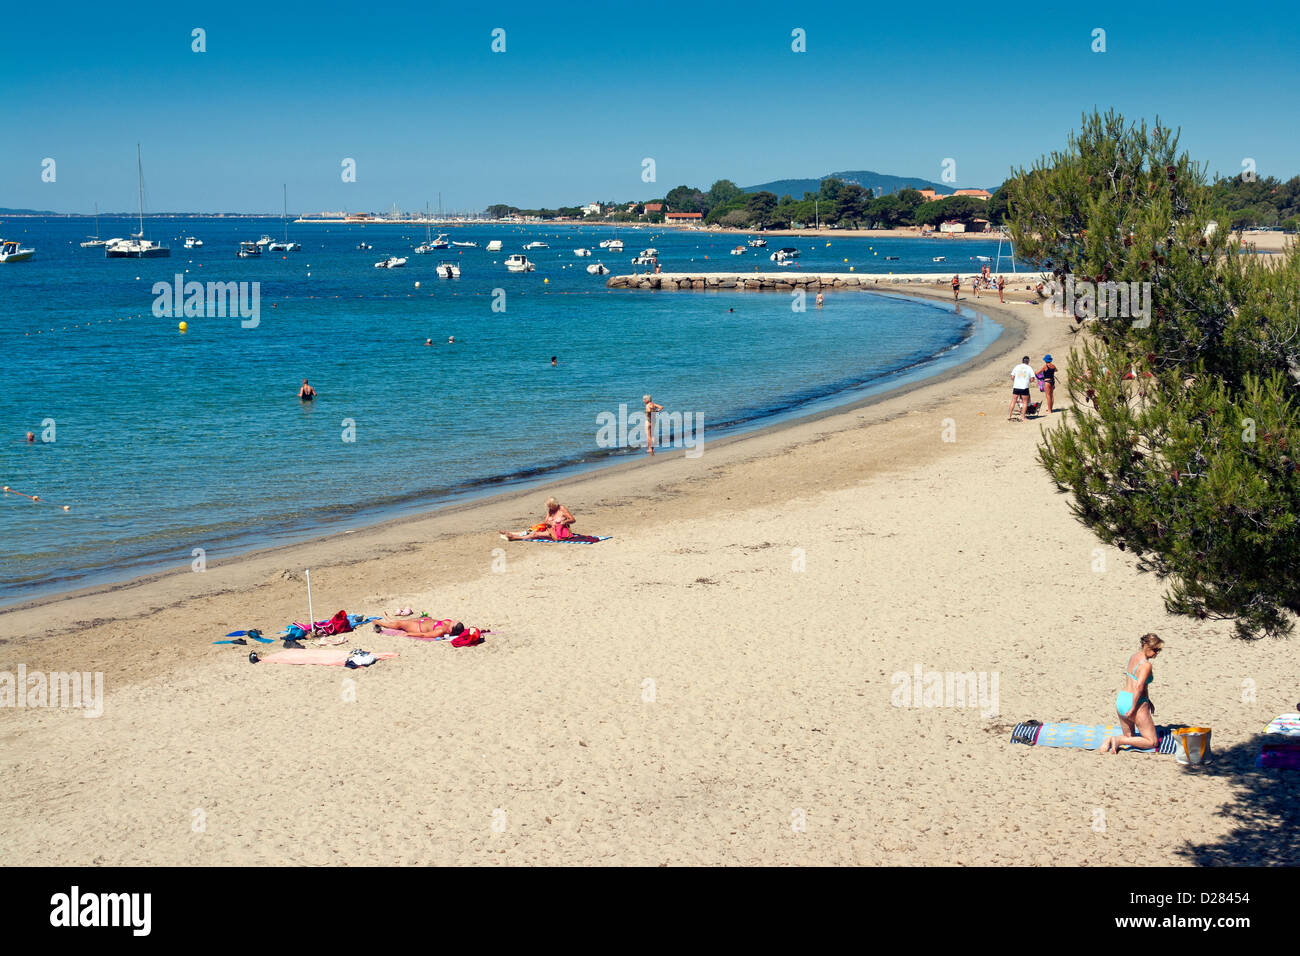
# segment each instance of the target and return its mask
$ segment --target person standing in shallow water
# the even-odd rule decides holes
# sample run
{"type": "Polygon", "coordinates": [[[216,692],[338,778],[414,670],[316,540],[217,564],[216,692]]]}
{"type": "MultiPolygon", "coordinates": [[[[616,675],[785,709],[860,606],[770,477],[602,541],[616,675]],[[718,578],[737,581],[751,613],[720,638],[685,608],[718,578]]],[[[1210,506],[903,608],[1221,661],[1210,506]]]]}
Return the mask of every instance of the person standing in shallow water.
{"type": "Polygon", "coordinates": [[[310,386],[308,379],[304,378],[298,396],[302,401],[311,401],[316,397],[316,393],[313,387],[310,386]]]}
{"type": "Polygon", "coordinates": [[[647,394],[642,397],[645,408],[645,423],[647,439],[647,452],[650,456],[655,454],[655,425],[657,413],[663,410],[663,406],[653,402],[651,395],[647,394]]]}

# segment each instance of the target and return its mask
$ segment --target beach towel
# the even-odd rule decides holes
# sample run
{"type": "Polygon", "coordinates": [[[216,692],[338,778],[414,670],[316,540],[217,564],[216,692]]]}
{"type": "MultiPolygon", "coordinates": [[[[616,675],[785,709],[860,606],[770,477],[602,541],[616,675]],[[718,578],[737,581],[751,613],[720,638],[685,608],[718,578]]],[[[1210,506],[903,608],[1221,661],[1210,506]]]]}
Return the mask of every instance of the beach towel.
{"type": "Polygon", "coordinates": [[[574,533],[570,537],[558,540],[547,538],[535,538],[517,539],[521,541],[547,543],[573,543],[590,544],[608,540],[613,536],[598,536],[578,534],[574,533]]]}
{"type": "Polygon", "coordinates": [[[1279,769],[1300,770],[1300,743],[1282,743],[1280,744],[1265,744],[1256,762],[1257,767],[1265,769],[1279,769]]]}
{"type": "MultiPolygon", "coordinates": [[[[1011,742],[1043,747],[1100,750],[1107,737],[1122,735],[1121,727],[1116,726],[1079,724],[1075,723],[1041,723],[1032,721],[1017,724],[1011,736],[1011,742]]],[[[1154,750],[1148,749],[1126,748],[1146,753],[1174,754],[1176,742],[1172,732],[1184,725],[1157,725],[1158,747],[1154,750]]]]}
{"type": "Polygon", "coordinates": [[[1294,713],[1278,715],[1266,728],[1264,733],[1300,737],[1300,714],[1294,713]]]}
{"type": "MultiPolygon", "coordinates": [[[[304,648],[302,649],[289,649],[276,652],[261,658],[261,662],[299,665],[344,666],[353,651],[343,648],[304,648]]],[[[395,652],[375,652],[376,661],[388,660],[399,655],[395,652]]]]}

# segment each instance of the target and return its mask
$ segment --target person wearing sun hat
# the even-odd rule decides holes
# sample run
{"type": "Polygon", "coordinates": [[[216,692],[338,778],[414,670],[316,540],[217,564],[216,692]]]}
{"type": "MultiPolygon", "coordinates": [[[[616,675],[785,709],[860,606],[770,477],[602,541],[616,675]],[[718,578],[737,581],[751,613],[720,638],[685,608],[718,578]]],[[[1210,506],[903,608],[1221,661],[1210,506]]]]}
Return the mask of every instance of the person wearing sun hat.
{"type": "Polygon", "coordinates": [[[1037,377],[1041,380],[1046,404],[1046,410],[1049,415],[1053,414],[1053,405],[1055,378],[1058,369],[1053,363],[1051,354],[1046,354],[1043,359],[1044,364],[1036,373],[1037,377]]]}

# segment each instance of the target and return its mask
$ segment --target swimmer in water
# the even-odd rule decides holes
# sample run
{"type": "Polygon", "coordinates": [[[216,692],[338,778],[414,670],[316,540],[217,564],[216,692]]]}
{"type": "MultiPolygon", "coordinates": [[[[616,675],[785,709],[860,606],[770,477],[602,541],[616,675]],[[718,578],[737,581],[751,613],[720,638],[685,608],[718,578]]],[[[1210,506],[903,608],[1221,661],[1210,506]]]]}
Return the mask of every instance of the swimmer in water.
{"type": "Polygon", "coordinates": [[[34,433],[29,431],[26,435],[26,443],[35,443],[35,437],[34,433]]]}
{"type": "Polygon", "coordinates": [[[449,336],[448,343],[449,344],[455,344],[455,341],[454,336],[449,336]]]}
{"type": "Polygon", "coordinates": [[[557,367],[557,357],[552,355],[551,359],[551,363],[552,367],[557,367]]]}
{"type": "Polygon", "coordinates": [[[309,385],[308,380],[304,377],[298,396],[302,401],[311,401],[316,397],[316,393],[313,387],[309,385]]]}
{"type": "Polygon", "coordinates": [[[431,346],[432,344],[432,340],[431,338],[427,338],[424,344],[427,346],[431,346]]]}

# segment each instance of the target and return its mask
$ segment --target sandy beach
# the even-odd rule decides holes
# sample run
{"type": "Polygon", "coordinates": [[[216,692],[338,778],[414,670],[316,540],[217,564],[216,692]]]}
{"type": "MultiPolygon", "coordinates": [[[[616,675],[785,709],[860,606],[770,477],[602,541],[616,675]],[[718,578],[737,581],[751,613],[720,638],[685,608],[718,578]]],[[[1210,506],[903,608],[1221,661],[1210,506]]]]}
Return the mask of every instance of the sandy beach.
{"type": "MultiPolygon", "coordinates": [[[[444,511],[241,558],[210,557],[206,573],[185,570],[0,612],[0,671],[103,671],[104,714],[91,720],[72,710],[0,708],[0,759],[8,785],[0,799],[0,860],[7,864],[858,864],[887,865],[1300,863],[1293,778],[1252,768],[1260,730],[1300,700],[1300,667],[1286,642],[1236,642],[1227,623],[1168,617],[1159,583],[1081,527],[1034,458],[1040,432],[1065,418],[1007,422],[1010,366],[1051,352],[1064,368],[1071,324],[1008,295],[1009,305],[961,296],[1006,326],[1003,338],[965,369],[869,403],[709,446],[699,459],[673,452],[444,511]],[[258,627],[269,635],[306,614],[303,569],[310,567],[316,615],[414,608],[493,630],[477,648],[357,632],[349,645],[400,654],[363,671],[248,663],[248,648],[211,645],[230,629],[258,627]],[[1019,720],[1110,722],[1125,661],[1142,633],[1155,630],[1167,640],[1152,691],[1158,722],[1213,726],[1215,763],[1189,770],[1168,757],[1011,746],[1008,735],[1019,720]],[[899,679],[918,670],[986,674],[997,697],[986,706],[898,707],[899,679]],[[504,544],[494,532],[535,522],[549,493],[578,515],[577,531],[614,536],[596,545],[504,544]]],[[[864,292],[827,292],[826,309],[851,309],[864,292]]]]}

